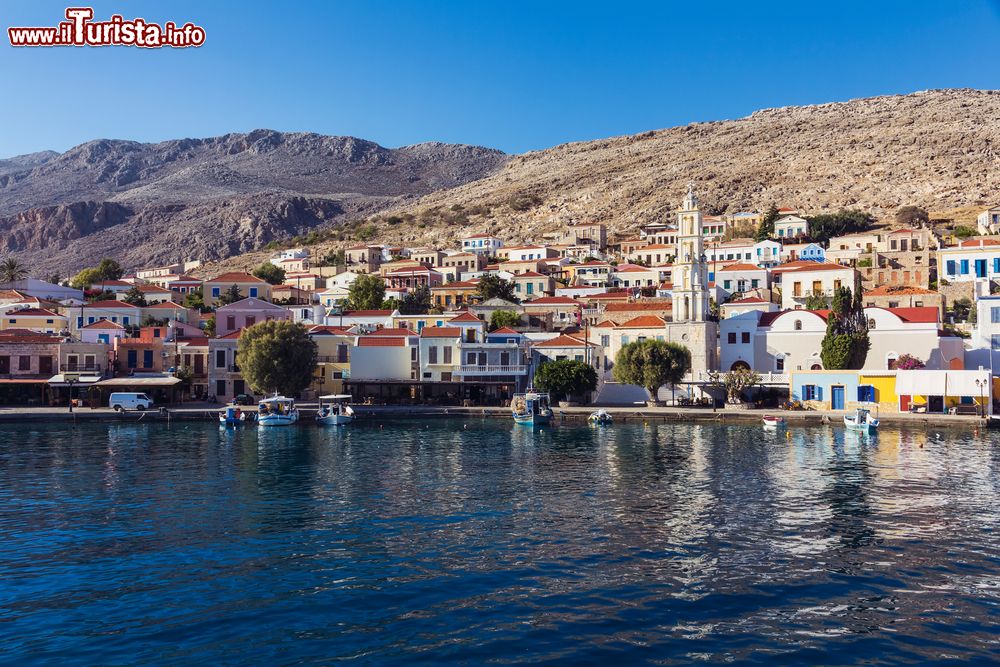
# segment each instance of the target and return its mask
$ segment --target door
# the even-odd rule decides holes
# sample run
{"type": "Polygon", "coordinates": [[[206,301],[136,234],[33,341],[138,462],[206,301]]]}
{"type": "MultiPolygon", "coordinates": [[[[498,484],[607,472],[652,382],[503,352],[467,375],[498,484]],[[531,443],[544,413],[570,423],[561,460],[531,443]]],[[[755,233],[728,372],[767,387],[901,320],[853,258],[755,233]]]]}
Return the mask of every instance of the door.
{"type": "Polygon", "coordinates": [[[245,382],[244,380],[233,380],[233,391],[234,397],[246,393],[245,382]]]}
{"type": "Polygon", "coordinates": [[[204,372],[204,357],[200,354],[195,354],[194,357],[194,373],[197,375],[202,375],[204,372]]]}
{"type": "Polygon", "coordinates": [[[127,350],[127,369],[135,369],[138,364],[138,350],[127,350]]]}
{"type": "Polygon", "coordinates": [[[143,368],[150,369],[153,367],[153,350],[143,350],[143,368]]]}
{"type": "Polygon", "coordinates": [[[834,410],[843,410],[845,403],[845,390],[844,386],[833,386],[831,389],[831,408],[834,410]]]}
{"type": "Polygon", "coordinates": [[[910,410],[911,400],[911,395],[900,395],[900,412],[907,412],[910,410]]]}

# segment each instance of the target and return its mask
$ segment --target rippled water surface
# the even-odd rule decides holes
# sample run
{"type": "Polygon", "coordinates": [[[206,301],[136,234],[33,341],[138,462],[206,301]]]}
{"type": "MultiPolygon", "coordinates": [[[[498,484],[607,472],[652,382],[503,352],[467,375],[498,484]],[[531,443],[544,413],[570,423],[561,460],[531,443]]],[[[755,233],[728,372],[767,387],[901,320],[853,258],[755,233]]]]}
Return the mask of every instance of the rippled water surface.
{"type": "Polygon", "coordinates": [[[919,663],[952,659],[1000,660],[1000,541],[998,534],[1000,446],[997,434],[889,429],[871,440],[829,426],[768,433],[757,426],[619,425],[607,428],[569,425],[534,431],[501,420],[474,419],[356,425],[338,430],[311,427],[223,432],[209,424],[7,427],[0,428],[0,661],[19,664],[327,664],[348,659],[365,664],[511,663],[576,664],[676,664],[702,660],[768,663],[919,663]]]}

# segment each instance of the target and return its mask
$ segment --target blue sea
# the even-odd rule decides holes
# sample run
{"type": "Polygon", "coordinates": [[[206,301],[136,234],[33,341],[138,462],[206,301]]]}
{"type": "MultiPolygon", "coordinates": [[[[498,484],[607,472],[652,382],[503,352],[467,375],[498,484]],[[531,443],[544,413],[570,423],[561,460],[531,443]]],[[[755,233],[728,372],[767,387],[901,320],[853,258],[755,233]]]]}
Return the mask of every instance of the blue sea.
{"type": "Polygon", "coordinates": [[[836,425],[768,431],[754,425],[559,425],[533,430],[504,420],[477,418],[359,422],[346,428],[298,427],[225,431],[206,423],[0,426],[0,663],[21,665],[438,665],[442,664],[661,665],[720,662],[769,664],[918,664],[953,661],[1000,661],[1000,440],[994,432],[884,428],[876,438],[846,432],[836,425]]]}

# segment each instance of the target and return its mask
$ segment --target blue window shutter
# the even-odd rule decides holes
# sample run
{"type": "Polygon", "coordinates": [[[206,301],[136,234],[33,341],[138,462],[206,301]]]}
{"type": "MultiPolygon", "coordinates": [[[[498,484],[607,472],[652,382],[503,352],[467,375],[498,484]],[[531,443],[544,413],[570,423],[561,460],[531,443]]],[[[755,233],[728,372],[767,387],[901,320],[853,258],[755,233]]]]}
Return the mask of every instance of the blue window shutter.
{"type": "Polygon", "coordinates": [[[963,275],[967,275],[969,272],[969,260],[963,258],[960,262],[960,273],[963,275]]]}
{"type": "Polygon", "coordinates": [[[954,260],[947,260],[946,265],[946,273],[949,275],[956,275],[956,264],[954,260]]]}
{"type": "Polygon", "coordinates": [[[997,257],[993,259],[993,272],[996,273],[1000,273],[1000,257],[997,257]]]}

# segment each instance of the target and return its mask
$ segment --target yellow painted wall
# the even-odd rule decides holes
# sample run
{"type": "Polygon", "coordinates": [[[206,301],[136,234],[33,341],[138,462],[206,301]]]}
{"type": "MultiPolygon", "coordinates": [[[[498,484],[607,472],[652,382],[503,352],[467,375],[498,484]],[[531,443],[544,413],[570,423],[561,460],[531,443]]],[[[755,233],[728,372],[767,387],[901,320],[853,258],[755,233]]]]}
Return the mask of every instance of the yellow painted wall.
{"type": "Polygon", "coordinates": [[[895,391],[896,380],[895,376],[870,375],[860,374],[858,384],[861,385],[870,385],[874,387],[875,391],[875,398],[880,410],[885,410],[898,411],[899,407],[899,398],[895,391]]]}

